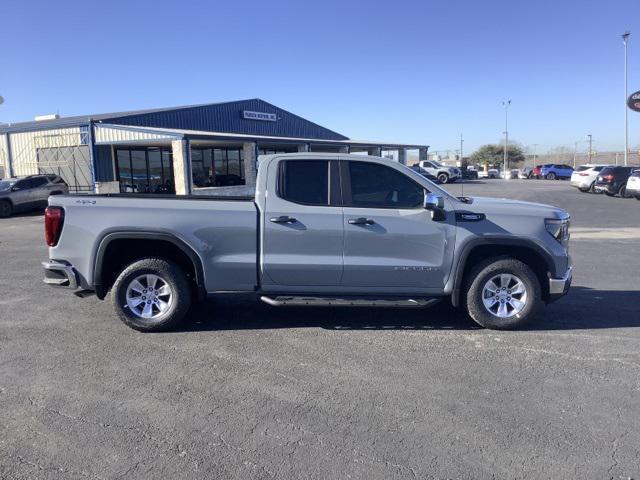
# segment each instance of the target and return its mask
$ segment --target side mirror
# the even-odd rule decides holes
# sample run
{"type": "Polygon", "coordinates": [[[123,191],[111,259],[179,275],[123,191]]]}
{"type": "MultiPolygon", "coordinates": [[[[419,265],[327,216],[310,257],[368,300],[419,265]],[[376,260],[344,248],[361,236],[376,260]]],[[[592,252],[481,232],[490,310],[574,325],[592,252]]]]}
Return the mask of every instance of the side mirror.
{"type": "Polygon", "coordinates": [[[431,211],[438,211],[444,209],[444,201],[443,197],[432,193],[426,193],[424,199],[424,208],[431,211]]]}
{"type": "Polygon", "coordinates": [[[10,188],[12,189],[10,190],[13,192],[18,191],[21,189],[18,187],[14,186],[10,188]]]}

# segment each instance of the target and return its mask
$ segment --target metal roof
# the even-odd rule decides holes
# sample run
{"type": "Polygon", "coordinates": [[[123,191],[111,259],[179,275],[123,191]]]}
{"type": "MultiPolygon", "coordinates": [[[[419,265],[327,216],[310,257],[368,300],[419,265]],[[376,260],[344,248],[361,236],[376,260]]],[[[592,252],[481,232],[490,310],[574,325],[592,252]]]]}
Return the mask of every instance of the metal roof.
{"type": "MultiPolygon", "coordinates": [[[[344,140],[329,140],[313,138],[277,136],[243,134],[223,132],[217,132],[193,130],[181,129],[172,129],[153,127],[139,127],[106,123],[101,123],[96,125],[97,129],[102,127],[111,129],[170,135],[174,135],[186,138],[195,139],[222,139],[243,141],[256,140],[260,141],[300,143],[325,144],[339,146],[366,147],[413,148],[430,148],[426,145],[357,140],[346,139],[344,140]]],[[[146,141],[142,138],[141,142],[146,141]]]]}

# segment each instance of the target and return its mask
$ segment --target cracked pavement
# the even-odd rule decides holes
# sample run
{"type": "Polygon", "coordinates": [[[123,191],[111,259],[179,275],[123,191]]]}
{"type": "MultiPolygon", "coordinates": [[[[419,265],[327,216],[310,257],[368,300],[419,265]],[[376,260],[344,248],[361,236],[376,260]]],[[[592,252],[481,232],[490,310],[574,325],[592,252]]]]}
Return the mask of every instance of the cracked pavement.
{"type": "MultiPolygon", "coordinates": [[[[46,257],[40,214],[0,220],[0,479],[226,478],[231,479],[311,478],[428,479],[640,478],[640,260],[637,237],[623,228],[640,225],[640,202],[579,193],[563,181],[488,181],[464,185],[464,194],[508,197],[554,204],[568,209],[579,234],[571,245],[576,271],[571,295],[547,307],[525,331],[499,332],[480,329],[445,303],[430,309],[271,308],[248,295],[223,297],[194,308],[184,329],[172,333],[142,334],[129,329],[112,316],[108,303],[90,297],[83,299],[42,285],[39,261],[46,257]]],[[[460,184],[448,188],[460,195],[460,184]]]]}

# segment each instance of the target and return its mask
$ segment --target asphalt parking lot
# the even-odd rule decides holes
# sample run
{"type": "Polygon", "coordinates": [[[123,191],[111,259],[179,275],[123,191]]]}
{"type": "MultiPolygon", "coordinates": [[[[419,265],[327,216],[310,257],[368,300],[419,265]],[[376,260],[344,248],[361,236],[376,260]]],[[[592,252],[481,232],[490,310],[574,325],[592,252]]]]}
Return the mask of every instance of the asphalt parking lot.
{"type": "MultiPolygon", "coordinates": [[[[378,479],[423,478],[640,478],[640,201],[579,193],[564,181],[488,180],[464,185],[464,194],[506,197],[555,204],[572,213],[572,253],[576,270],[571,294],[546,308],[525,331],[499,332],[480,329],[458,312],[442,304],[432,309],[275,309],[245,296],[220,299],[195,308],[182,331],[145,335],[129,329],[112,315],[109,304],[92,297],[81,299],[43,285],[39,260],[46,258],[41,215],[35,214],[0,220],[0,478],[257,478],[378,479]]],[[[459,195],[463,185],[452,185],[448,190],[459,195]]]]}

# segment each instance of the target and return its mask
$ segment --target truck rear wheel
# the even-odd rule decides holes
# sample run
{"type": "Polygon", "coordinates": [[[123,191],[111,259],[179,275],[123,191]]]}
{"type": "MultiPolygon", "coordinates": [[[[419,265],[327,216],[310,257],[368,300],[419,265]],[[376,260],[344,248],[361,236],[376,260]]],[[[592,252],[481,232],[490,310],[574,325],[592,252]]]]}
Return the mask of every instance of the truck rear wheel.
{"type": "Polygon", "coordinates": [[[160,258],[145,258],[136,261],[125,268],[120,274],[113,285],[111,296],[113,308],[124,323],[134,329],[145,332],[161,331],[170,329],[179,323],[184,317],[189,309],[191,302],[191,292],[185,272],[176,263],[160,258]]]}
{"type": "Polygon", "coordinates": [[[0,203],[0,218],[6,218],[11,216],[13,210],[11,202],[7,200],[1,200],[0,203]]]}
{"type": "Polygon", "coordinates": [[[484,327],[494,329],[511,329],[521,326],[534,317],[541,305],[541,288],[537,277],[530,267],[518,260],[506,257],[501,257],[486,260],[475,266],[468,276],[465,283],[466,301],[467,312],[474,321],[484,327]]]}

